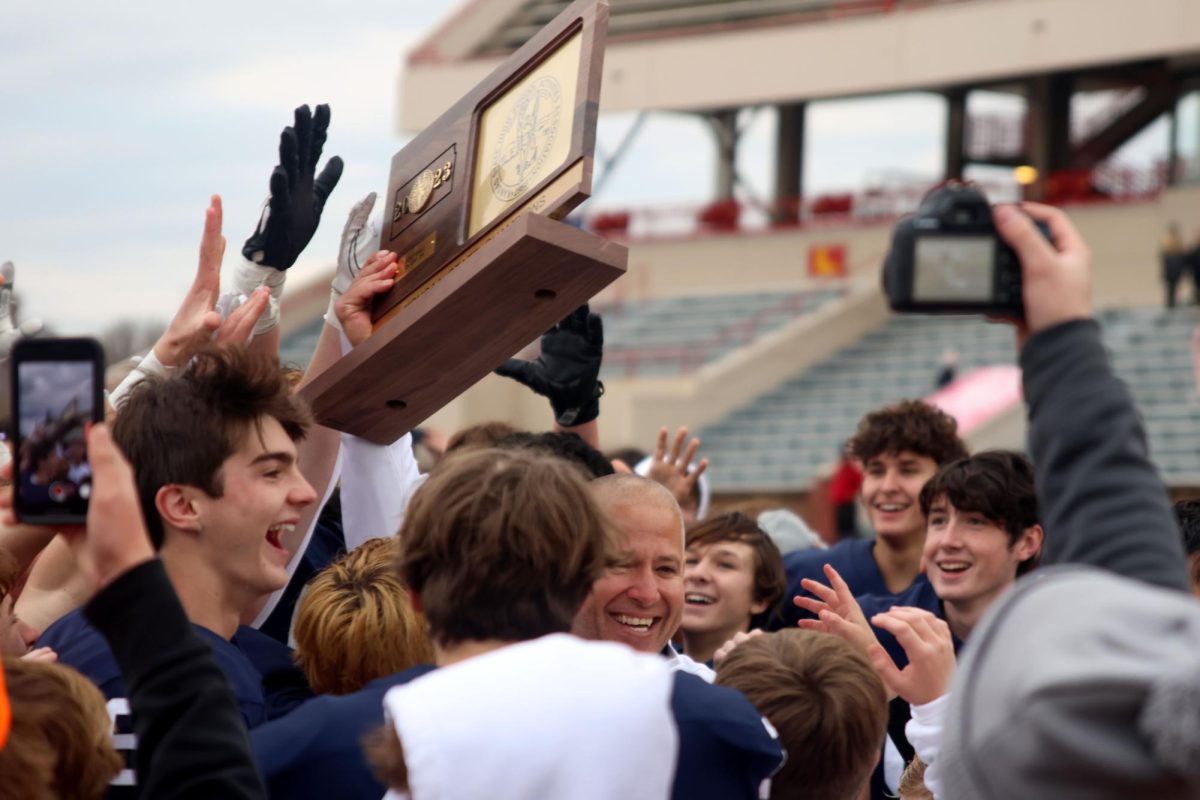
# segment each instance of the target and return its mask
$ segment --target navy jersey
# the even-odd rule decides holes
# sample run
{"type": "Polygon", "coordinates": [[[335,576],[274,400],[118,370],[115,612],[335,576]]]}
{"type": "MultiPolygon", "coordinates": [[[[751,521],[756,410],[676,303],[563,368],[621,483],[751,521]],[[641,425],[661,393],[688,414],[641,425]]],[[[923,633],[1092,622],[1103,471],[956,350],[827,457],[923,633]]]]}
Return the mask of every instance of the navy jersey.
{"type": "MultiPolygon", "coordinates": [[[[792,598],[797,595],[813,596],[801,588],[801,580],[808,578],[827,585],[828,581],[823,570],[825,564],[831,564],[846,582],[855,596],[869,595],[884,596],[891,594],[873,556],[875,541],[863,539],[847,539],[827,549],[813,549],[789,553],[783,558],[787,584],[784,599],[775,618],[769,627],[773,630],[794,627],[800,618],[813,618],[810,613],[794,605],[792,598]]],[[[917,580],[924,580],[922,575],[917,580]]]]}
{"type": "MultiPolygon", "coordinates": [[[[893,607],[902,606],[919,608],[930,612],[941,619],[945,619],[944,611],[940,600],[923,572],[910,587],[900,594],[870,595],[860,596],[856,599],[868,621],[876,614],[883,613],[893,607]]],[[[872,626],[876,637],[901,670],[909,663],[907,656],[899,643],[891,633],[882,629],[872,626]]],[[[962,643],[957,637],[953,638],[956,653],[961,647],[962,643]]]]}
{"type": "Polygon", "coordinates": [[[675,800],[758,800],[762,784],[783,765],[784,754],[775,732],[744,695],[729,687],[710,684],[695,675],[676,671],[671,701],[672,711],[679,731],[679,752],[672,796],[675,800]]]}
{"type": "MultiPolygon", "coordinates": [[[[229,681],[247,726],[251,728],[282,715],[313,696],[302,673],[292,659],[291,650],[248,626],[239,627],[232,640],[227,640],[199,625],[192,626],[212,648],[215,659],[229,681]]],[[[51,646],[58,654],[59,662],[73,667],[94,682],[109,700],[126,697],[125,685],[110,648],[102,635],[84,619],[81,609],[76,609],[54,623],[44,633],[35,646],[51,646]]]]}
{"type": "Polygon", "coordinates": [[[432,666],[422,665],[371,682],[358,692],[340,696],[324,695],[311,700],[285,717],[251,730],[251,743],[271,797],[295,800],[338,797],[347,800],[379,800],[387,789],[376,779],[366,761],[360,744],[363,736],[383,724],[383,697],[391,687],[409,682],[433,670],[432,666]]]}
{"type": "MultiPolygon", "coordinates": [[[[123,679],[107,642],[101,633],[85,621],[81,609],[76,609],[51,625],[34,646],[50,646],[58,655],[58,661],[74,668],[94,682],[109,700],[127,697],[123,679]]],[[[212,648],[215,659],[229,681],[248,727],[259,725],[267,720],[267,700],[264,693],[262,677],[251,660],[236,645],[236,640],[231,642],[198,625],[192,626],[212,648]]]]}

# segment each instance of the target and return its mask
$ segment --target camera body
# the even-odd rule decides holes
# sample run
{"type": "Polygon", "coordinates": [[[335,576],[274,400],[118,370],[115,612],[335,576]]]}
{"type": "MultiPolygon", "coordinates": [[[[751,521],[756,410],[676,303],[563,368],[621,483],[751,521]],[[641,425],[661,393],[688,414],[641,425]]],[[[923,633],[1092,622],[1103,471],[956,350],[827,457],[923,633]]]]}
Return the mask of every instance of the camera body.
{"type": "MultiPolygon", "coordinates": [[[[884,262],[882,278],[883,289],[894,311],[934,314],[981,313],[1023,318],[1021,266],[1017,255],[997,234],[993,223],[991,206],[980,190],[968,184],[951,183],[930,192],[922,201],[916,214],[901,218],[894,230],[891,246],[884,262]]],[[[1044,223],[1037,222],[1038,227],[1049,240],[1050,234],[1044,223]]]]}

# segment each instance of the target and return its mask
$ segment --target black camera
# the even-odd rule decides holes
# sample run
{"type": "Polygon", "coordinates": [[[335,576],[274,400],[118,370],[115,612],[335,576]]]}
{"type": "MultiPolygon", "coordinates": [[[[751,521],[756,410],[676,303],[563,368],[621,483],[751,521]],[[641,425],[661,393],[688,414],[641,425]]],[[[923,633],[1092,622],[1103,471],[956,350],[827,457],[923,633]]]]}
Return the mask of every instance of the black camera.
{"type": "MultiPolygon", "coordinates": [[[[982,313],[1023,318],[1021,267],[1017,254],[996,234],[990,205],[980,189],[967,184],[951,183],[931,191],[922,201],[916,214],[904,217],[896,224],[890,249],[884,261],[882,278],[883,289],[894,311],[939,314],[982,313]]],[[[1051,234],[1043,222],[1035,222],[1048,240],[1051,234]]]]}

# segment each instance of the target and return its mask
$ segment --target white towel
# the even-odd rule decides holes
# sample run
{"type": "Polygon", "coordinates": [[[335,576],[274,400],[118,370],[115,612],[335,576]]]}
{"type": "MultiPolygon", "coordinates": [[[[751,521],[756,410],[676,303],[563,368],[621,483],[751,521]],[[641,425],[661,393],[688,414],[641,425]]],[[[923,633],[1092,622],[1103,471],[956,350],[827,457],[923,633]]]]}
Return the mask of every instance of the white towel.
{"type": "Polygon", "coordinates": [[[508,646],[434,671],[417,681],[389,690],[383,703],[403,745],[412,800],[525,800],[529,798],[576,798],[580,800],[661,800],[670,796],[678,751],[678,736],[670,706],[674,675],[663,658],[637,653],[620,644],[584,641],[562,633],[508,646]]]}

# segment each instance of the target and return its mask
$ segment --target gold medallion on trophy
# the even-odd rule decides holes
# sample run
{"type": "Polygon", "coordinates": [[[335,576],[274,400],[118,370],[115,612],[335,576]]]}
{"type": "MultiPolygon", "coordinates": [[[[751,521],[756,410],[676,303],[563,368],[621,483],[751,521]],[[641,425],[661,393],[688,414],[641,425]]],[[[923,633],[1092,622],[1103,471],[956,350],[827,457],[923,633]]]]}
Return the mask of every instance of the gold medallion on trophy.
{"type": "Polygon", "coordinates": [[[415,180],[407,197],[406,205],[407,213],[416,214],[423,210],[432,195],[435,185],[435,176],[433,171],[425,169],[415,180]]]}

